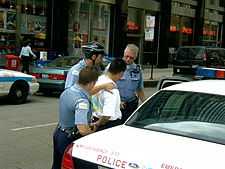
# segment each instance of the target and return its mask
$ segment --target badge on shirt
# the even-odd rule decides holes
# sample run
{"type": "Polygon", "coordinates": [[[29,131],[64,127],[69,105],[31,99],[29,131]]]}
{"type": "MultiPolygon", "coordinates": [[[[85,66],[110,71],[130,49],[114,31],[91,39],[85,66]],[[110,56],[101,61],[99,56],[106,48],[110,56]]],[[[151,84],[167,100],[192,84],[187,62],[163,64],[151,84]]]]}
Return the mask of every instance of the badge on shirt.
{"type": "Polygon", "coordinates": [[[83,109],[87,110],[88,108],[88,104],[86,103],[79,103],[78,106],[79,109],[83,109]]]}

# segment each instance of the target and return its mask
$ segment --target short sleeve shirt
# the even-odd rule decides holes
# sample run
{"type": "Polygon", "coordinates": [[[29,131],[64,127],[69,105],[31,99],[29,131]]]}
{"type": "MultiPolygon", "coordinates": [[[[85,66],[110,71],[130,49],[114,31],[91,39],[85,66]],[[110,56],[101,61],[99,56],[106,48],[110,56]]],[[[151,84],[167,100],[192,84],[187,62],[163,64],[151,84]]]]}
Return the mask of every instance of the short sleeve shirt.
{"type": "Polygon", "coordinates": [[[75,84],[75,85],[65,90],[61,95],[59,101],[59,123],[63,128],[67,128],[74,127],[74,125],[81,124],[89,124],[91,121],[92,112],[91,109],[91,105],[89,99],[89,94],[82,88],[77,84],[75,84]]]}
{"type": "MultiPolygon", "coordinates": [[[[108,120],[114,120],[121,119],[122,113],[121,115],[120,104],[120,98],[119,91],[117,88],[113,88],[115,89],[112,89],[112,93],[108,92],[109,91],[102,90],[93,96],[92,97],[93,112],[94,116],[98,117],[103,116],[108,116],[111,118],[108,120]]],[[[96,85],[99,85],[105,83],[110,83],[108,82],[115,83],[106,75],[101,75],[96,83],[96,85]]]]}
{"type": "Polygon", "coordinates": [[[66,81],[65,84],[65,89],[70,87],[76,83],[77,83],[79,76],[80,71],[85,67],[86,67],[86,64],[84,59],[80,61],[72,67],[70,69],[67,75],[66,81]]]}
{"type": "Polygon", "coordinates": [[[120,93],[121,99],[123,101],[128,101],[134,99],[136,95],[136,91],[137,91],[144,88],[143,81],[143,77],[142,72],[139,65],[133,64],[129,65],[128,64],[126,70],[124,73],[122,78],[116,82],[120,93]]]}

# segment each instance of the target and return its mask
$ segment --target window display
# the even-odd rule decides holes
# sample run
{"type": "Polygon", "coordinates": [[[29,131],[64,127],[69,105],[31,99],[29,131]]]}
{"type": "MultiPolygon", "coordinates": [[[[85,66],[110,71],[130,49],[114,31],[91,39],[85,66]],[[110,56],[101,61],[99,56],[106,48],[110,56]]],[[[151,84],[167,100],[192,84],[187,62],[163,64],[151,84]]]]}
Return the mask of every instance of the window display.
{"type": "Polygon", "coordinates": [[[78,0],[76,1],[70,1],[69,4],[69,15],[68,36],[68,49],[69,55],[82,55],[81,49],[81,45],[86,43],[89,41],[97,41],[101,43],[105,46],[106,52],[108,51],[109,42],[110,20],[110,14],[111,6],[107,4],[95,2],[91,2],[88,0],[78,0]]]}
{"type": "Polygon", "coordinates": [[[22,39],[28,39],[32,41],[33,41],[34,48],[43,48],[45,45],[46,34],[47,28],[46,29],[47,22],[46,11],[47,1],[45,0],[22,0],[21,13],[23,13],[19,16],[21,16],[20,32],[21,32],[22,39]]]}
{"type": "Polygon", "coordinates": [[[4,29],[5,25],[5,12],[4,11],[0,11],[0,29],[4,29]]]}
{"type": "Polygon", "coordinates": [[[193,25],[194,19],[189,17],[181,16],[171,16],[170,33],[170,38],[171,44],[170,42],[171,47],[177,47],[181,45],[190,45],[192,43],[193,37],[193,25]]]}
{"type": "Polygon", "coordinates": [[[110,6],[106,4],[100,3],[95,3],[94,6],[94,13],[93,18],[95,18],[95,19],[92,24],[92,35],[91,40],[97,41],[104,45],[105,46],[105,50],[108,51],[109,38],[110,24],[110,6]]]}
{"type": "Polygon", "coordinates": [[[8,11],[7,14],[6,25],[6,29],[11,30],[16,30],[16,12],[8,11]]]}
{"type": "Polygon", "coordinates": [[[212,40],[216,41],[217,40],[218,28],[218,23],[214,22],[205,21],[203,31],[203,40],[212,40]]]}
{"type": "Polygon", "coordinates": [[[142,11],[139,9],[132,8],[128,8],[128,20],[127,25],[128,33],[139,33],[141,32],[142,18],[142,11]]]}
{"type": "Polygon", "coordinates": [[[89,30],[89,18],[90,14],[89,12],[90,8],[90,4],[88,0],[81,1],[79,0],[77,1],[71,1],[69,5],[69,16],[68,35],[68,49],[69,55],[78,56],[80,56],[82,51],[81,50],[81,45],[88,42],[89,30]]]}

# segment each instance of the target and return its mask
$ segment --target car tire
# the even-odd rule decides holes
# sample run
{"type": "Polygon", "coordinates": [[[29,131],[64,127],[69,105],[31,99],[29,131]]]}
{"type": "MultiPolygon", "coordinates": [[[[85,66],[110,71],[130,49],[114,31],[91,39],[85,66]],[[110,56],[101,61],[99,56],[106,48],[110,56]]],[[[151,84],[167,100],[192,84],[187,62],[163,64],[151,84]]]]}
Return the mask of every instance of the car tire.
{"type": "Polygon", "coordinates": [[[13,104],[21,104],[26,102],[28,96],[29,90],[29,88],[27,84],[25,83],[27,82],[17,82],[13,84],[11,88],[9,93],[9,97],[13,104]]]}

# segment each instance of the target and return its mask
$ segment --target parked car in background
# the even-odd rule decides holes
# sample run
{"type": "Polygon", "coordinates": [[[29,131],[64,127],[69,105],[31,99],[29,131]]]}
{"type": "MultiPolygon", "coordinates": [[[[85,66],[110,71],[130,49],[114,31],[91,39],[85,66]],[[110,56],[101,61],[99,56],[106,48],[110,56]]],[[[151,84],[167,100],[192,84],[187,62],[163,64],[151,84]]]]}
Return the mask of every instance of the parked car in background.
{"type": "Polygon", "coordinates": [[[198,46],[183,46],[179,48],[178,49],[176,55],[173,61],[173,71],[174,75],[195,75],[196,71],[197,66],[212,67],[216,67],[225,68],[225,49],[223,48],[214,47],[198,46]]]}
{"type": "Polygon", "coordinates": [[[66,76],[70,68],[80,60],[80,58],[72,56],[64,56],[66,57],[62,57],[56,58],[57,59],[51,61],[42,67],[33,67],[31,71],[31,74],[37,78],[37,80],[39,83],[40,84],[39,91],[45,93],[45,94],[49,94],[53,92],[61,92],[64,90],[65,84],[66,76]]]}
{"type": "Polygon", "coordinates": [[[25,103],[29,95],[33,94],[38,91],[39,85],[36,78],[33,76],[22,73],[17,71],[2,69],[0,69],[0,96],[8,96],[11,103],[16,104],[18,104],[25,103]]]}
{"type": "Polygon", "coordinates": [[[64,154],[62,164],[62,168],[73,169],[81,169],[85,168],[92,169],[132,169],[136,168],[141,169],[203,169],[224,168],[225,144],[225,80],[201,80],[182,83],[170,86],[160,90],[145,101],[131,116],[123,125],[100,131],[78,139],[68,146],[64,154]]]}
{"type": "MultiPolygon", "coordinates": [[[[66,77],[68,72],[71,67],[77,63],[78,63],[81,58],[76,56],[63,56],[65,57],[61,57],[57,58],[54,60],[46,62],[47,63],[40,67],[33,67],[31,71],[33,76],[35,76],[40,84],[39,91],[44,93],[45,94],[50,94],[53,92],[61,92],[64,90],[66,77]]],[[[101,67],[102,71],[113,59],[114,58],[105,57],[103,59],[103,63],[101,67]]]]}

